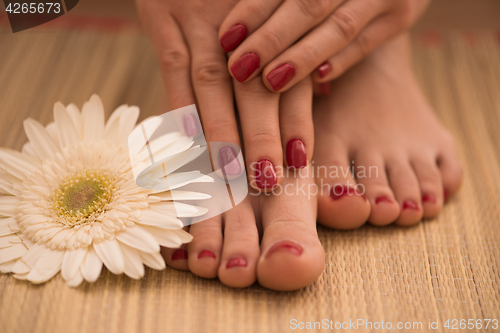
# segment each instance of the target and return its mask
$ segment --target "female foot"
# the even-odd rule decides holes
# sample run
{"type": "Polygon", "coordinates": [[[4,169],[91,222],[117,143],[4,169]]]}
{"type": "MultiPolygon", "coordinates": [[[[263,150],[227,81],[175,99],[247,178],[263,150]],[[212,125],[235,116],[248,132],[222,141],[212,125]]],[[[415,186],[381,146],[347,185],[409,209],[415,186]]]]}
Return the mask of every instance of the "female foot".
{"type": "Polygon", "coordinates": [[[427,103],[417,84],[411,67],[410,50],[407,36],[402,36],[392,41],[374,53],[339,79],[331,83],[330,97],[316,99],[314,106],[315,141],[314,170],[317,184],[320,188],[318,199],[318,221],[331,228],[348,229],[359,227],[367,221],[380,226],[394,222],[399,225],[413,225],[422,219],[437,216],[445,201],[458,190],[462,177],[462,170],[451,135],[443,128],[427,103]]]}

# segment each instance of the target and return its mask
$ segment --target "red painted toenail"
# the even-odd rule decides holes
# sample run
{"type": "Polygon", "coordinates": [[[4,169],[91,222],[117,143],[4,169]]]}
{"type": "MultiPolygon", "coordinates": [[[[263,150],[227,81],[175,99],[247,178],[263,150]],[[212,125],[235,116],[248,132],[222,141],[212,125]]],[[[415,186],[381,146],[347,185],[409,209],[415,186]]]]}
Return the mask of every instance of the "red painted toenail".
{"type": "Polygon", "coordinates": [[[272,246],[268,251],[266,255],[266,258],[270,256],[271,254],[283,249],[287,250],[290,253],[294,255],[299,256],[302,254],[303,250],[301,246],[293,242],[289,241],[282,241],[272,246]]]}
{"type": "Polygon", "coordinates": [[[350,186],[338,184],[331,188],[330,195],[332,199],[337,200],[343,197],[344,196],[350,196],[357,195],[363,197],[366,201],[366,198],[361,192],[354,188],[350,186]]]}
{"type": "Polygon", "coordinates": [[[403,210],[407,209],[418,210],[420,209],[418,204],[413,201],[408,200],[404,202],[403,203],[403,210]]]}
{"type": "Polygon", "coordinates": [[[227,269],[233,267],[245,267],[247,266],[247,262],[244,258],[238,257],[233,258],[229,259],[226,265],[226,267],[227,269]]]}
{"type": "Polygon", "coordinates": [[[205,250],[201,251],[198,255],[198,259],[205,257],[211,257],[215,259],[216,258],[215,254],[211,251],[207,250],[205,250]]]}
{"type": "Polygon", "coordinates": [[[391,203],[395,202],[389,198],[385,196],[381,196],[376,198],[375,203],[378,204],[382,202],[391,203]]]}
{"type": "Polygon", "coordinates": [[[188,259],[188,252],[183,249],[178,249],[172,254],[171,259],[172,261],[177,260],[184,259],[188,259]]]}
{"type": "Polygon", "coordinates": [[[447,190],[445,188],[443,191],[444,200],[446,203],[449,199],[449,194],[447,190]]]}
{"type": "Polygon", "coordinates": [[[318,68],[318,72],[321,78],[323,78],[331,72],[332,68],[332,67],[328,61],[324,61],[318,68]]]}
{"type": "Polygon", "coordinates": [[[430,194],[426,194],[422,196],[422,200],[423,202],[427,202],[435,204],[437,201],[436,197],[430,194]]]}

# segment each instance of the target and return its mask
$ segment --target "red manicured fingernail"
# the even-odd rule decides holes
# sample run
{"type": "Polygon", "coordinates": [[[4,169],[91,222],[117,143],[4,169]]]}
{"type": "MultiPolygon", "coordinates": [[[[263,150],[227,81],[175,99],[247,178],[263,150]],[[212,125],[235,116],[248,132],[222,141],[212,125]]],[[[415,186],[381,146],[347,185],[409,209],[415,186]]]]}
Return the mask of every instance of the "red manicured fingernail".
{"type": "Polygon", "coordinates": [[[449,194],[447,190],[445,188],[443,192],[444,200],[446,203],[449,199],[449,194]]]}
{"type": "Polygon", "coordinates": [[[219,150],[219,164],[223,174],[228,175],[239,175],[241,172],[241,166],[236,154],[236,152],[231,146],[226,146],[219,150]]]}
{"type": "Polygon", "coordinates": [[[211,251],[207,250],[205,250],[201,251],[198,255],[198,259],[205,257],[211,257],[215,259],[216,258],[215,254],[211,251]]]}
{"type": "Polygon", "coordinates": [[[194,114],[190,113],[183,115],[183,124],[186,136],[195,136],[199,134],[200,130],[198,123],[197,118],[194,114]]]}
{"type": "Polygon", "coordinates": [[[247,27],[242,24],[236,24],[233,26],[224,33],[220,39],[220,43],[225,52],[229,52],[233,50],[246,38],[247,34],[247,27]]]}
{"type": "Polygon", "coordinates": [[[188,259],[188,252],[183,249],[178,249],[172,254],[171,259],[172,261],[177,260],[184,259],[188,259]]]}
{"type": "Polygon", "coordinates": [[[413,201],[408,200],[403,202],[403,210],[408,209],[418,210],[420,209],[418,204],[413,201]]]}
{"type": "Polygon", "coordinates": [[[247,266],[247,262],[244,258],[238,257],[233,258],[229,259],[226,265],[226,267],[227,269],[233,267],[245,267],[247,266]]]}
{"type": "Polygon", "coordinates": [[[330,83],[328,82],[324,83],[320,83],[320,89],[322,93],[326,96],[329,96],[330,94],[330,83]]]}
{"type": "Polygon", "coordinates": [[[391,203],[395,202],[389,198],[385,196],[381,196],[381,197],[376,198],[375,203],[378,204],[382,202],[391,203]]]}
{"type": "Polygon", "coordinates": [[[287,162],[289,167],[292,168],[297,169],[305,167],[307,164],[307,156],[304,144],[301,139],[293,139],[288,142],[286,154],[287,154],[287,162]]]}
{"type": "Polygon", "coordinates": [[[293,65],[286,63],[277,67],[269,73],[266,77],[268,81],[272,86],[273,90],[277,91],[284,87],[293,77],[295,74],[295,69],[293,65]]]}
{"type": "Polygon", "coordinates": [[[251,52],[245,54],[236,61],[233,64],[230,69],[233,75],[237,81],[242,82],[249,78],[254,71],[260,66],[260,58],[258,54],[251,52]]]}
{"type": "Polygon", "coordinates": [[[321,78],[323,78],[328,74],[331,72],[332,68],[329,62],[327,61],[323,62],[318,68],[318,71],[321,78]]]}
{"type": "Polygon", "coordinates": [[[278,243],[277,243],[271,247],[268,251],[266,255],[266,259],[267,258],[272,254],[280,250],[286,250],[290,253],[294,255],[299,256],[303,253],[303,248],[299,245],[293,242],[289,241],[282,241],[278,243]]]}
{"type": "Polygon", "coordinates": [[[430,194],[426,194],[422,196],[422,201],[425,202],[429,202],[435,204],[437,201],[436,197],[430,194]]]}
{"type": "Polygon", "coordinates": [[[363,194],[359,192],[354,188],[350,186],[338,184],[331,188],[330,195],[332,199],[337,200],[344,196],[348,195],[349,196],[355,195],[362,196],[366,201],[366,197],[363,194]]]}
{"type": "Polygon", "coordinates": [[[262,159],[257,162],[256,179],[257,186],[262,189],[275,187],[277,184],[277,178],[275,170],[272,162],[266,159],[262,159]]]}

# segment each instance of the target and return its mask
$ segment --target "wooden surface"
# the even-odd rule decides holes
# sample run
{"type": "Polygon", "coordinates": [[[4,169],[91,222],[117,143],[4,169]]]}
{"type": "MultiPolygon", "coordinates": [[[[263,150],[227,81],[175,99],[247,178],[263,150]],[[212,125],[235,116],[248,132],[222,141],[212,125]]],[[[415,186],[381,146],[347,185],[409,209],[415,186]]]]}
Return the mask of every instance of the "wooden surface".
{"type": "MultiPolygon", "coordinates": [[[[461,155],[465,163],[465,180],[460,194],[447,204],[439,217],[410,228],[387,227],[379,228],[367,226],[355,231],[343,232],[320,228],[320,238],[327,254],[325,270],[317,282],[297,292],[277,293],[255,286],[241,290],[227,288],[216,280],[201,279],[189,273],[170,269],[160,272],[148,270],[144,279],[138,281],[122,276],[114,276],[105,270],[95,285],[85,283],[75,289],[66,287],[60,275],[42,286],[35,286],[6,275],[0,275],[0,332],[285,332],[290,331],[290,320],[307,321],[331,320],[338,322],[361,319],[381,322],[422,322],[425,328],[429,321],[439,320],[441,329],[447,319],[500,318],[500,39],[492,32],[471,35],[458,33],[442,34],[434,32],[415,35],[415,68],[426,93],[441,119],[457,138],[461,155]]],[[[26,140],[22,127],[23,118],[32,117],[46,124],[52,120],[52,105],[57,101],[81,105],[93,92],[101,95],[108,113],[121,103],[138,105],[142,111],[141,118],[157,113],[162,97],[162,85],[154,55],[147,39],[138,31],[105,32],[87,31],[36,30],[16,35],[5,29],[0,34],[0,145],[20,149],[26,140]]]]}

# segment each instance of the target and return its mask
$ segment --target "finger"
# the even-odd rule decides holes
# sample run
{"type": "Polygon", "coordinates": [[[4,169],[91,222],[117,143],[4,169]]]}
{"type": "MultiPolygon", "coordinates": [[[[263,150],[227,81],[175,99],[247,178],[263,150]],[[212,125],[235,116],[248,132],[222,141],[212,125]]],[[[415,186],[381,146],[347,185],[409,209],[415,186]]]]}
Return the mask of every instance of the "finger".
{"type": "Polygon", "coordinates": [[[237,3],[224,20],[219,30],[219,37],[220,43],[225,52],[233,51],[247,36],[259,28],[272,14],[275,10],[282,2],[282,0],[268,0],[264,1],[258,0],[244,0],[237,3]]]}
{"type": "Polygon", "coordinates": [[[259,77],[244,84],[240,84],[234,80],[234,88],[245,148],[245,155],[250,185],[258,190],[265,191],[271,190],[281,182],[283,166],[283,159],[279,123],[279,95],[269,92],[259,77]]]}
{"type": "Polygon", "coordinates": [[[283,149],[286,153],[286,166],[296,169],[305,167],[312,158],[314,143],[314,137],[312,117],[312,82],[309,76],[298,83],[288,91],[281,95],[279,108],[280,118],[280,127],[283,149]]]}
{"type": "Polygon", "coordinates": [[[152,41],[159,63],[162,76],[165,86],[169,107],[171,110],[186,106],[195,103],[195,99],[191,84],[190,73],[190,54],[181,31],[177,24],[167,11],[163,11],[155,7],[153,8],[149,7],[147,2],[138,3],[139,13],[145,18],[142,21],[152,41]]]}
{"type": "MultiPolygon", "coordinates": [[[[307,32],[324,20],[342,1],[341,0],[325,1],[295,0],[290,0],[284,2],[262,26],[256,31],[246,38],[230,57],[228,64],[233,77],[240,82],[246,81],[258,75],[267,64],[299,39],[307,32]]],[[[288,67],[281,70],[286,70],[286,77],[293,77],[293,67],[288,67]]],[[[281,83],[272,81],[273,89],[279,91],[281,83]]]]}
{"type": "Polygon", "coordinates": [[[324,83],[335,79],[339,77],[349,69],[359,62],[376,49],[387,41],[395,36],[398,32],[387,18],[378,18],[361,32],[352,43],[320,65],[317,70],[313,72],[313,79],[315,82],[324,83]]]}
{"type": "Polygon", "coordinates": [[[208,142],[228,142],[240,145],[238,130],[234,110],[232,85],[231,78],[227,71],[225,54],[218,45],[216,28],[209,26],[200,26],[194,25],[185,30],[192,55],[192,80],[206,137],[208,142]]]}
{"type": "Polygon", "coordinates": [[[350,0],[339,8],[321,24],[298,42],[285,51],[267,65],[263,72],[264,83],[271,91],[283,92],[301,80],[315,70],[324,61],[349,45],[362,29],[379,14],[383,12],[384,8],[383,2],[379,1],[350,0]]]}

